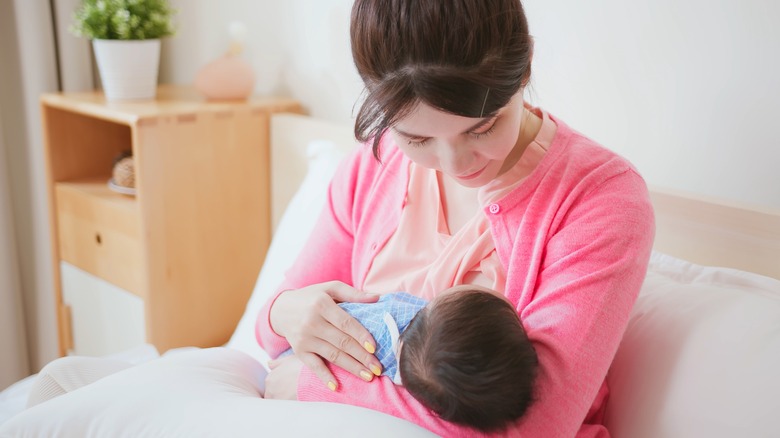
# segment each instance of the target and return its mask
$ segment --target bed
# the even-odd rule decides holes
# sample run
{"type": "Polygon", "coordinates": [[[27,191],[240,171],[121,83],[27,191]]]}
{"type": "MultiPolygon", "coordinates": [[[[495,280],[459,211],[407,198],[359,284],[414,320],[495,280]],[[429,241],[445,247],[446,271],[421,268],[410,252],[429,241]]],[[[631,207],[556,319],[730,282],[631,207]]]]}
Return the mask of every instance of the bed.
{"type": "MultiPolygon", "coordinates": [[[[608,375],[611,393],[605,421],[614,437],[690,437],[775,436],[780,432],[780,377],[776,371],[780,368],[780,212],[731,204],[655,189],[651,192],[657,218],[657,238],[646,279],[621,346],[608,375]]],[[[0,437],[39,436],[308,436],[431,436],[427,431],[399,419],[361,408],[331,404],[260,400],[266,355],[253,339],[254,316],[273,290],[303,244],[323,201],[327,184],[341,158],[355,145],[351,127],[299,115],[281,114],[272,119],[272,222],[275,235],[249,303],[229,343],[216,349],[175,349],[161,355],[149,344],[116,356],[137,366],[30,409],[22,410],[34,375],[0,392],[0,437]]]]}

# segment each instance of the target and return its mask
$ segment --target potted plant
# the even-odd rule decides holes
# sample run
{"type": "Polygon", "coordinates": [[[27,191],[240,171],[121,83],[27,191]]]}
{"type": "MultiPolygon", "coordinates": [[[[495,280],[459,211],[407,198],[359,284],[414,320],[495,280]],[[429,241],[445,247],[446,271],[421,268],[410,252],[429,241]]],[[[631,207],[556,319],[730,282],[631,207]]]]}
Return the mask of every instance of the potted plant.
{"type": "Polygon", "coordinates": [[[176,11],[170,7],[167,0],[82,0],[81,5],[74,14],[74,21],[71,31],[77,35],[91,39],[105,95],[108,100],[148,99],[155,98],[160,54],[160,38],[175,34],[171,19],[176,11]]]}

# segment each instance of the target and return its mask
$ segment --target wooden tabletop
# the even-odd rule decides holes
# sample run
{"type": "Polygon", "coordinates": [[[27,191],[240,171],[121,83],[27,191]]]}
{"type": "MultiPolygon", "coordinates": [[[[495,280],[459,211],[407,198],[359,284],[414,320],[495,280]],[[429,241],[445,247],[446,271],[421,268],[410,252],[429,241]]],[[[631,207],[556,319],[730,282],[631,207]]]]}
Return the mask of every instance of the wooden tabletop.
{"type": "Polygon", "coordinates": [[[133,124],[143,119],[172,115],[178,115],[202,112],[214,112],[233,111],[240,108],[260,109],[275,111],[298,106],[298,102],[290,98],[286,98],[266,96],[253,96],[245,100],[213,101],[205,99],[191,86],[169,85],[160,85],[155,99],[131,101],[107,101],[102,91],[58,93],[49,93],[41,95],[41,102],[45,105],[124,124],[133,124]]]}

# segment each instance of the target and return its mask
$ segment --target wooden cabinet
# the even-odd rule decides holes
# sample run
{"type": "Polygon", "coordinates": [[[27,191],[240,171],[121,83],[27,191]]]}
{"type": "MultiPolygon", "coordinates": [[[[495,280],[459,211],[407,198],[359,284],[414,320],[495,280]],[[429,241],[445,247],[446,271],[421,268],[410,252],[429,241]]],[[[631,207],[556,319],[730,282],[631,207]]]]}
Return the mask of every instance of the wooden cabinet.
{"type": "Polygon", "coordinates": [[[47,168],[58,321],[61,354],[103,355],[123,350],[147,341],[162,351],[181,346],[213,347],[226,343],[240,318],[270,243],[269,117],[274,112],[302,112],[296,101],[279,98],[256,98],[241,102],[206,102],[189,88],[161,86],[156,101],[109,103],[98,93],[47,94],[41,97],[47,168]],[[136,196],[115,193],[107,187],[116,155],[131,149],[135,168],[136,196]]]}

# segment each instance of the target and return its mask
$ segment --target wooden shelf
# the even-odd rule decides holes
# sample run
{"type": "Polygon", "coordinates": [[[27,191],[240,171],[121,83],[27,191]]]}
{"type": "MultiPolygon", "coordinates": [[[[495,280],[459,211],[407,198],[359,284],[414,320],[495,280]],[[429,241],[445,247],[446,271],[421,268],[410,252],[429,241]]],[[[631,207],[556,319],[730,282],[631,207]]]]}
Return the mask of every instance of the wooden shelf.
{"type": "Polygon", "coordinates": [[[69,181],[55,182],[55,190],[61,192],[71,192],[78,195],[90,198],[94,198],[96,202],[111,204],[117,208],[127,210],[127,214],[138,214],[138,202],[136,196],[127,195],[116,192],[112,190],[108,187],[108,181],[111,177],[107,175],[106,176],[85,178],[69,181]]]}

